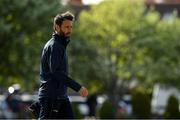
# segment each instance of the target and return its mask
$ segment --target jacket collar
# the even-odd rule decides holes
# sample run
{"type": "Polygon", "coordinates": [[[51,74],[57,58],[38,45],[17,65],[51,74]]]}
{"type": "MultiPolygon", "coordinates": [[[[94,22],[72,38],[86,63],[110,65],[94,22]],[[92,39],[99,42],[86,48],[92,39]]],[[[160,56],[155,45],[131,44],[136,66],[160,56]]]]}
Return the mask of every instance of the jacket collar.
{"type": "Polygon", "coordinates": [[[59,35],[60,34],[55,33],[54,32],[52,36],[55,38],[56,42],[57,41],[64,45],[66,47],[70,41],[70,39],[59,35]]]}

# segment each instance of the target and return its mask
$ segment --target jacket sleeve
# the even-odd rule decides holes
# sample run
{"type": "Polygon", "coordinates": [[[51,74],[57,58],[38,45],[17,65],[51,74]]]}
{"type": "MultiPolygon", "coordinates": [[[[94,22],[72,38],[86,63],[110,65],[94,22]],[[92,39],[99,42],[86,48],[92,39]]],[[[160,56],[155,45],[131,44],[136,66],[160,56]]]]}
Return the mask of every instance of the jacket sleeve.
{"type": "Polygon", "coordinates": [[[80,90],[81,86],[80,84],[79,84],[71,78],[65,74],[62,70],[62,61],[65,50],[61,47],[63,46],[61,46],[54,44],[51,49],[50,57],[49,61],[49,65],[50,69],[53,79],[59,81],[63,82],[63,83],[77,92],[80,90]]]}

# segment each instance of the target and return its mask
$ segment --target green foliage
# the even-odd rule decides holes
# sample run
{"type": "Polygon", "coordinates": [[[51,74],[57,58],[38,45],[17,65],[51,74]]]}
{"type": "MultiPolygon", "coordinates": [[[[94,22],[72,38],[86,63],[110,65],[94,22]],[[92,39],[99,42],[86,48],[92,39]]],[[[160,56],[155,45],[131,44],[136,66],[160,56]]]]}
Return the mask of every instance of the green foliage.
{"type": "Polygon", "coordinates": [[[180,58],[179,56],[180,52],[180,44],[179,40],[180,36],[180,26],[179,28],[180,20],[175,16],[168,20],[161,20],[159,14],[153,10],[151,10],[145,15],[143,15],[145,8],[144,1],[132,2],[132,0],[112,0],[110,1],[105,1],[98,5],[94,6],[88,11],[83,11],[80,15],[79,20],[74,30],[75,30],[73,37],[74,40],[72,45],[71,56],[76,55],[76,60],[72,59],[71,63],[73,66],[74,72],[72,71],[73,75],[78,76],[79,79],[85,82],[90,83],[89,81],[97,81],[95,86],[101,85],[101,89],[110,95],[114,95],[123,90],[122,86],[126,87],[131,80],[136,80],[143,84],[152,85],[156,83],[161,83],[173,85],[179,87],[180,85],[179,79],[180,77],[179,64],[180,58]],[[115,90],[111,91],[112,87],[115,90]],[[77,71],[81,69],[81,72],[77,71]]]}
{"type": "Polygon", "coordinates": [[[179,103],[178,99],[174,96],[173,95],[169,97],[168,101],[164,115],[165,118],[168,119],[176,119],[180,118],[179,103]]]}
{"type": "Polygon", "coordinates": [[[86,36],[84,36],[82,31],[79,31],[79,27],[76,25],[79,25],[78,20],[77,23],[76,22],[73,30],[74,30],[70,44],[69,49],[68,49],[70,54],[69,55],[70,72],[73,76],[75,78],[88,87],[90,93],[98,92],[101,91],[102,88],[101,81],[97,81],[102,78],[103,71],[101,74],[101,69],[102,67],[100,65],[101,60],[99,58],[97,61],[96,57],[98,57],[97,51],[94,50],[96,50],[96,46],[93,45],[95,44],[89,44],[86,40],[86,36]],[[95,85],[99,84],[98,85],[98,86],[95,85]]]}
{"type": "Polygon", "coordinates": [[[105,101],[102,105],[99,111],[99,115],[100,119],[113,119],[115,114],[115,109],[112,104],[111,102],[107,101],[105,101]]]}
{"type": "Polygon", "coordinates": [[[5,87],[10,85],[14,83],[20,83],[24,89],[27,89],[33,91],[33,87],[37,84],[39,71],[39,67],[41,52],[43,45],[49,38],[52,32],[52,17],[60,11],[62,7],[57,0],[53,1],[49,0],[43,1],[45,0],[24,0],[20,1],[16,0],[0,0],[0,17],[1,15],[0,24],[0,48],[1,46],[0,54],[0,81],[1,87],[5,87]]]}
{"type": "Polygon", "coordinates": [[[150,91],[142,87],[139,87],[137,88],[132,89],[132,105],[133,115],[137,118],[150,118],[151,114],[151,93],[148,92],[150,91]]]}
{"type": "Polygon", "coordinates": [[[77,104],[76,103],[72,103],[72,108],[74,115],[75,119],[82,119],[83,117],[83,115],[81,114],[77,104]]]}

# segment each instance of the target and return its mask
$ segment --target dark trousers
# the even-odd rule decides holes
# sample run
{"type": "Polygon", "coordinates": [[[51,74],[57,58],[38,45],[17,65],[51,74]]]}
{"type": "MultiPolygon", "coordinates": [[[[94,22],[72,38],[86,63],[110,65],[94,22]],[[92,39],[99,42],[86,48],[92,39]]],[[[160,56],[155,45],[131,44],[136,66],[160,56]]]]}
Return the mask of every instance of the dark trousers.
{"type": "Polygon", "coordinates": [[[69,100],[55,100],[53,103],[51,100],[45,99],[41,99],[40,102],[40,106],[41,106],[40,110],[39,119],[74,119],[74,117],[71,105],[69,100]]]}

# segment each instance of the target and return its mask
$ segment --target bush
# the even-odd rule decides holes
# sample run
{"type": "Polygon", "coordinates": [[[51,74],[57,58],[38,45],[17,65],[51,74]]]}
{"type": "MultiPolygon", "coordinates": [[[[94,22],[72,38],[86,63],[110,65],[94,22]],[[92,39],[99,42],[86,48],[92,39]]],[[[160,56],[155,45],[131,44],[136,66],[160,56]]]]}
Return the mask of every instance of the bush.
{"type": "Polygon", "coordinates": [[[77,119],[82,119],[83,117],[83,116],[78,108],[78,105],[75,103],[71,103],[72,105],[72,109],[74,114],[74,118],[77,119]]]}
{"type": "Polygon", "coordinates": [[[170,119],[174,118],[172,119],[179,118],[180,118],[179,104],[178,99],[174,96],[173,95],[169,97],[168,101],[164,115],[165,118],[172,118],[170,119]]]}
{"type": "Polygon", "coordinates": [[[133,90],[132,97],[132,107],[133,113],[136,118],[150,118],[151,114],[151,94],[146,89],[141,87],[142,88],[137,88],[133,90]]]}
{"type": "Polygon", "coordinates": [[[99,115],[100,119],[110,119],[114,118],[115,109],[113,107],[112,103],[108,101],[105,101],[99,111],[99,115]]]}

